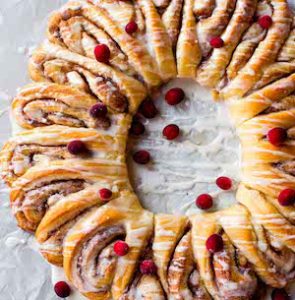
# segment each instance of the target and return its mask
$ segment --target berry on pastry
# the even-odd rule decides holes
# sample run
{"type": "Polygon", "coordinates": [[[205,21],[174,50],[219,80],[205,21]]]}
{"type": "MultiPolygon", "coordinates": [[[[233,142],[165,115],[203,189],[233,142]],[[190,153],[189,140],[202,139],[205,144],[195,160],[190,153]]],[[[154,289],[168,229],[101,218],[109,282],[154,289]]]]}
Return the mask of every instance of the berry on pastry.
{"type": "Polygon", "coordinates": [[[98,62],[104,63],[108,63],[110,59],[110,50],[108,46],[104,44],[100,44],[96,46],[94,50],[95,57],[98,62]]]}

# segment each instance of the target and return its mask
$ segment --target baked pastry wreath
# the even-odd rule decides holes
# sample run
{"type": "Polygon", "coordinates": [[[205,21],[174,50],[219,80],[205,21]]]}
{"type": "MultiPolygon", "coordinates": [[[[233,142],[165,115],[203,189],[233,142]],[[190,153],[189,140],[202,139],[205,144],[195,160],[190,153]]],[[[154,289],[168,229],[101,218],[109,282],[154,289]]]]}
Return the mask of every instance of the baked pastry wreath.
{"type": "MultiPolygon", "coordinates": [[[[83,294],[90,299],[222,299],[233,300],[260,299],[264,284],[280,289],[295,278],[295,141],[295,24],[293,15],[285,0],[137,0],[133,1],[113,0],[71,1],[53,14],[49,21],[46,41],[35,51],[30,60],[29,71],[34,83],[22,89],[12,103],[13,119],[25,130],[11,138],[4,146],[1,152],[2,177],[11,188],[11,206],[20,227],[35,233],[43,255],[51,263],[63,267],[68,279],[83,294]],[[175,77],[195,78],[198,83],[211,89],[216,97],[227,101],[242,144],[242,180],[237,193],[237,204],[230,208],[216,213],[195,215],[190,217],[159,214],[155,215],[142,208],[129,183],[125,153],[129,127],[142,101],[148,115],[153,113],[152,101],[145,99],[165,83],[175,77]]],[[[272,299],[282,299],[283,292],[276,289],[272,299]]]]}

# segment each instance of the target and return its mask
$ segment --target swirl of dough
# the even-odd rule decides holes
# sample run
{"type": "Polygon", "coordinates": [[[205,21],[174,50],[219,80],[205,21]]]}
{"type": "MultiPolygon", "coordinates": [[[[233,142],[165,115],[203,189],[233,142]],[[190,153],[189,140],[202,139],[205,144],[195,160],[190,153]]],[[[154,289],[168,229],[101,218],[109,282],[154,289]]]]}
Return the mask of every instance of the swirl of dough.
{"type": "Polygon", "coordinates": [[[125,158],[125,147],[127,130],[123,128],[130,123],[125,119],[129,118],[123,118],[117,127],[113,136],[108,132],[91,129],[81,128],[75,128],[57,125],[48,126],[40,128],[37,128],[19,133],[5,143],[0,154],[1,170],[1,174],[4,181],[11,186],[13,182],[26,173],[29,168],[36,165],[48,165],[49,162],[56,160],[68,160],[74,163],[77,159],[93,157],[92,159],[100,158],[117,160],[123,162],[125,158]],[[85,155],[73,156],[67,149],[67,144],[73,140],[80,140],[84,142],[88,151],[85,155]],[[123,124],[127,121],[126,125],[123,124]]]}
{"type": "MultiPolygon", "coordinates": [[[[158,76],[162,77],[162,80],[167,81],[176,76],[176,65],[172,50],[170,39],[160,15],[161,8],[157,11],[157,4],[150,0],[137,0],[131,5],[127,6],[125,2],[122,6],[122,1],[116,1],[104,0],[99,2],[98,0],[97,7],[105,9],[113,19],[116,24],[124,30],[128,21],[135,21],[138,26],[137,32],[132,35],[136,38],[136,42],[144,46],[147,52],[152,59],[152,61],[146,63],[153,63],[158,72],[158,76]],[[123,20],[120,14],[124,15],[123,20]]],[[[149,86],[151,84],[142,76],[149,86]]],[[[154,81],[156,78],[154,75],[154,81]]],[[[169,0],[167,2],[168,5],[169,0]]]]}
{"type": "MultiPolygon", "coordinates": [[[[99,44],[106,44],[110,50],[111,55],[110,60],[110,65],[113,67],[130,75],[134,75],[135,71],[129,63],[128,58],[121,50],[110,35],[90,18],[89,19],[87,14],[84,15],[84,10],[89,9],[90,11],[91,7],[89,4],[83,4],[73,1],[66,5],[59,11],[53,13],[49,21],[48,30],[48,39],[55,44],[58,44],[67,48],[71,51],[90,58],[95,59],[94,49],[99,44]]],[[[96,9],[93,6],[92,9],[96,9]]]]}
{"type": "Polygon", "coordinates": [[[177,43],[178,37],[180,31],[180,27],[182,15],[182,12],[184,0],[174,0],[170,1],[169,5],[162,15],[162,19],[169,36],[172,43],[173,48],[175,48],[177,43]]]}
{"type": "Polygon", "coordinates": [[[221,96],[226,99],[242,97],[250,91],[253,87],[261,78],[266,67],[275,62],[283,45],[289,36],[290,35],[293,17],[288,5],[287,1],[275,0],[271,0],[270,2],[273,11],[272,16],[273,23],[262,42],[257,47],[247,64],[240,70],[238,74],[221,92],[221,96]]]}
{"type": "Polygon", "coordinates": [[[211,15],[207,18],[200,19],[197,25],[197,29],[199,42],[202,50],[202,57],[207,58],[212,50],[212,48],[209,42],[212,37],[220,36],[229,24],[231,18],[234,12],[237,1],[227,0],[216,0],[215,7],[211,15]]]}
{"type": "Polygon", "coordinates": [[[262,194],[241,184],[237,194],[237,199],[244,206],[238,205],[220,213],[219,222],[233,244],[247,259],[257,274],[264,282],[273,287],[281,288],[285,286],[290,279],[294,277],[295,258],[294,249],[294,231],[295,227],[288,222],[278,211],[262,194]]]}
{"type": "Polygon", "coordinates": [[[139,81],[116,70],[107,65],[97,62],[92,59],[79,55],[50,42],[44,42],[33,54],[30,60],[29,67],[29,71],[32,79],[38,82],[43,81],[54,82],[59,84],[70,85],[84,92],[94,95],[110,109],[115,112],[124,112],[128,111],[134,114],[142,100],[146,97],[146,89],[139,81]]]}
{"type": "Polygon", "coordinates": [[[139,40],[132,36],[127,34],[124,29],[118,24],[117,20],[114,20],[108,11],[109,7],[104,7],[101,5],[94,5],[89,2],[70,1],[59,11],[53,14],[49,21],[48,30],[48,37],[51,42],[66,47],[72,51],[91,58],[94,56],[93,51],[95,46],[102,43],[107,44],[111,52],[110,62],[112,66],[124,72],[128,71],[132,74],[137,73],[150,87],[161,85],[161,78],[157,66],[145,47],[139,40]],[[92,29],[85,27],[86,22],[90,24],[92,29]]]}
{"type": "Polygon", "coordinates": [[[226,28],[222,34],[221,37],[224,42],[224,46],[218,49],[214,49],[210,57],[201,64],[198,70],[196,80],[202,85],[212,88],[216,87],[216,86],[225,74],[226,68],[231,59],[233,52],[239,43],[241,38],[246,30],[248,29],[252,22],[253,17],[256,10],[257,1],[249,0],[238,0],[232,17],[226,28]]]}
{"type": "Polygon", "coordinates": [[[238,130],[242,145],[242,182],[246,185],[252,188],[260,191],[273,198],[277,198],[280,191],[286,188],[295,188],[295,168],[294,164],[295,158],[295,148],[293,140],[294,138],[293,134],[295,126],[295,108],[288,110],[284,110],[259,116],[247,121],[240,126],[238,130]],[[287,139],[282,145],[278,146],[272,145],[266,138],[268,131],[276,127],[284,128],[287,132],[287,139]]]}
{"type": "Polygon", "coordinates": [[[124,188],[119,186],[118,182],[110,180],[102,180],[79,192],[62,198],[54,205],[49,208],[39,224],[35,234],[37,240],[40,244],[40,250],[43,256],[51,263],[59,266],[63,266],[63,256],[64,240],[68,232],[80,219],[85,218],[94,210],[102,205],[106,204],[106,202],[102,201],[99,196],[99,190],[106,187],[112,191],[111,201],[118,201],[117,198],[127,197],[128,194],[124,188]]]}
{"type": "MultiPolygon", "coordinates": [[[[76,160],[74,165],[70,160],[53,161],[49,165],[38,165],[31,168],[22,176],[13,183],[10,196],[12,209],[20,227],[26,230],[35,231],[38,225],[49,207],[54,205],[65,197],[79,192],[99,182],[114,181],[118,187],[124,187],[129,186],[126,167],[125,163],[112,159],[97,158],[96,160],[76,160]]],[[[84,196],[82,191],[81,196],[84,196]]]]}
{"type": "Polygon", "coordinates": [[[230,63],[226,71],[226,77],[223,81],[225,83],[234,79],[237,75],[240,70],[246,65],[256,49],[260,42],[265,38],[267,31],[260,26],[258,22],[259,18],[267,13],[268,16],[272,16],[272,8],[270,4],[266,1],[261,1],[257,3],[257,8],[255,18],[257,21],[252,24],[248,29],[242,38],[242,39],[237,47],[234,52],[230,63]]]}
{"type": "Polygon", "coordinates": [[[266,85],[295,72],[295,19],[293,16],[293,28],[290,34],[282,48],[278,56],[277,61],[271,64],[264,68],[264,71],[260,80],[254,85],[253,90],[266,86],[266,85]]]}
{"type": "Polygon", "coordinates": [[[133,277],[139,259],[147,244],[152,231],[152,214],[141,209],[137,197],[131,192],[126,191],[126,194],[122,193],[121,197],[99,208],[93,210],[74,225],[66,237],[64,244],[64,268],[67,276],[74,285],[84,294],[91,299],[119,299],[132,282],[133,277]],[[117,239],[124,239],[129,246],[129,250],[127,255],[119,257],[114,254],[113,245],[117,239]]]}
{"type": "Polygon", "coordinates": [[[250,300],[255,295],[257,287],[257,280],[255,275],[252,271],[251,265],[249,265],[248,260],[244,257],[244,253],[233,246],[230,240],[231,236],[224,232],[223,229],[218,220],[218,214],[205,214],[191,217],[192,227],[192,247],[197,260],[200,274],[206,288],[214,299],[250,300]],[[223,249],[215,253],[210,253],[206,247],[206,241],[212,234],[218,234],[222,237],[223,243],[223,249]],[[206,222],[206,226],[202,225],[206,222]]]}
{"type": "Polygon", "coordinates": [[[168,34],[162,20],[155,7],[151,0],[135,0],[141,10],[145,21],[146,33],[140,38],[147,41],[151,48],[150,52],[157,64],[161,78],[165,81],[174,78],[177,74],[176,66],[174,56],[172,50],[172,45],[168,34]]]}
{"type": "MultiPolygon", "coordinates": [[[[246,121],[261,114],[265,114],[272,111],[284,110],[293,108],[292,101],[287,100],[287,97],[292,96],[295,91],[295,75],[294,73],[273,83],[259,90],[255,91],[247,96],[243,98],[237,98],[229,100],[229,109],[231,113],[232,118],[236,125],[240,125],[246,121]]],[[[264,116],[262,115],[262,119],[264,116]]]]}
{"type": "Polygon", "coordinates": [[[167,272],[170,261],[173,254],[174,248],[176,247],[177,243],[184,233],[185,229],[188,225],[188,219],[184,216],[175,217],[171,215],[159,214],[155,216],[155,226],[153,243],[152,247],[154,260],[158,268],[158,272],[162,285],[166,292],[169,292],[168,287],[167,272]]]}
{"type": "Polygon", "coordinates": [[[195,264],[192,250],[191,237],[191,232],[188,232],[183,236],[179,242],[176,247],[172,258],[169,264],[168,272],[167,276],[169,293],[174,299],[181,300],[210,300],[211,298],[206,289],[202,283],[200,275],[195,266],[195,264]]]}
{"type": "Polygon", "coordinates": [[[110,127],[111,123],[110,118],[106,116],[98,118],[93,118],[89,112],[90,108],[97,103],[97,99],[90,95],[68,86],[50,83],[34,83],[23,88],[15,98],[12,104],[12,113],[18,124],[25,129],[31,129],[35,127],[41,127],[55,124],[73,127],[96,128],[100,127],[105,129],[110,127]]]}

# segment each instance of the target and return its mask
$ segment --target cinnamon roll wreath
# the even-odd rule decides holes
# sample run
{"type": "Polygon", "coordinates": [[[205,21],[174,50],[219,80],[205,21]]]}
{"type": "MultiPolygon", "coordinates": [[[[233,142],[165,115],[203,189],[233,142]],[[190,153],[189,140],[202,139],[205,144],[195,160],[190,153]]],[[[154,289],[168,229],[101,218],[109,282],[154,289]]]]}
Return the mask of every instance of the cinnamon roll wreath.
{"type": "Polygon", "coordinates": [[[4,145],[0,156],[3,180],[11,187],[11,206],[20,227],[35,233],[43,255],[51,263],[63,267],[68,279],[83,294],[90,299],[147,299],[243,300],[260,299],[264,285],[282,290],[295,276],[295,19],[285,0],[79,0],[73,0],[51,15],[46,39],[30,58],[29,70],[33,83],[21,90],[12,103],[13,118],[23,130],[14,136],[4,145]],[[142,102],[164,84],[175,77],[193,78],[202,85],[211,89],[214,96],[227,102],[242,145],[242,179],[236,196],[237,204],[227,210],[187,217],[161,214],[155,215],[142,208],[129,183],[125,153],[128,134],[132,119],[142,102]]]}

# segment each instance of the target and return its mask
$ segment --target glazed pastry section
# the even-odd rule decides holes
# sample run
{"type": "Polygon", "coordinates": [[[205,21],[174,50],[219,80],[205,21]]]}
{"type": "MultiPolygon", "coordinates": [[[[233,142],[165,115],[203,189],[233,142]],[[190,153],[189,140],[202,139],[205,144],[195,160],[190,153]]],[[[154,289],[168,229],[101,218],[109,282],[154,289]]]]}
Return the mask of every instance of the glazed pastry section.
{"type": "MultiPolygon", "coordinates": [[[[34,83],[21,89],[12,104],[12,114],[15,121],[25,130],[8,141],[1,152],[2,175],[11,188],[11,206],[20,227],[35,233],[42,254],[52,264],[63,267],[67,278],[82,294],[90,299],[206,299],[249,300],[254,297],[262,298],[267,285],[277,289],[284,288],[295,277],[294,176],[294,103],[295,81],[293,63],[295,58],[293,16],[285,0],[258,1],[253,0],[221,1],[166,0],[158,1],[146,0],[126,1],[93,0],[89,1],[71,1],[51,16],[48,24],[47,39],[33,54],[29,64],[29,72],[34,83]],[[175,211],[176,203],[169,211],[175,214],[154,214],[144,209],[129,182],[125,153],[129,128],[139,107],[139,118],[151,119],[155,113],[151,97],[163,115],[154,121],[177,117],[183,130],[174,152],[178,161],[179,150],[198,152],[210,171],[202,186],[211,192],[212,176],[231,175],[237,181],[241,180],[236,193],[237,205],[227,199],[228,209],[220,210],[223,200],[218,196],[216,212],[199,214],[190,211],[191,199],[187,203],[188,207],[179,206],[180,213],[175,211]],[[183,84],[188,99],[174,108],[165,109],[164,102],[160,100],[161,86],[177,76],[190,78],[183,84]],[[239,144],[229,121],[219,123],[220,119],[229,119],[226,108],[231,112],[241,144],[241,174],[211,174],[213,161],[220,155],[220,160],[237,172],[239,160],[239,144]],[[205,94],[195,95],[190,90],[195,88],[192,79],[212,90],[216,98],[226,101],[212,106],[205,94]],[[208,142],[214,140],[208,126],[215,134],[215,145],[208,142]],[[195,147],[199,138],[200,147],[195,147]]],[[[146,146],[157,150],[153,164],[141,166],[151,172],[161,155],[162,141],[157,143],[157,134],[152,123],[148,125],[146,146]]],[[[136,180],[142,176],[139,169],[134,184],[139,193],[144,193],[136,180]]],[[[189,173],[200,169],[191,158],[189,173]]],[[[181,171],[171,171],[172,176],[180,183],[181,171]]],[[[189,174],[195,177],[186,190],[194,188],[191,183],[199,183],[199,175],[189,174]]],[[[160,189],[170,191],[168,178],[167,186],[160,189]]],[[[166,164],[165,173],[170,170],[166,164]]]]}

